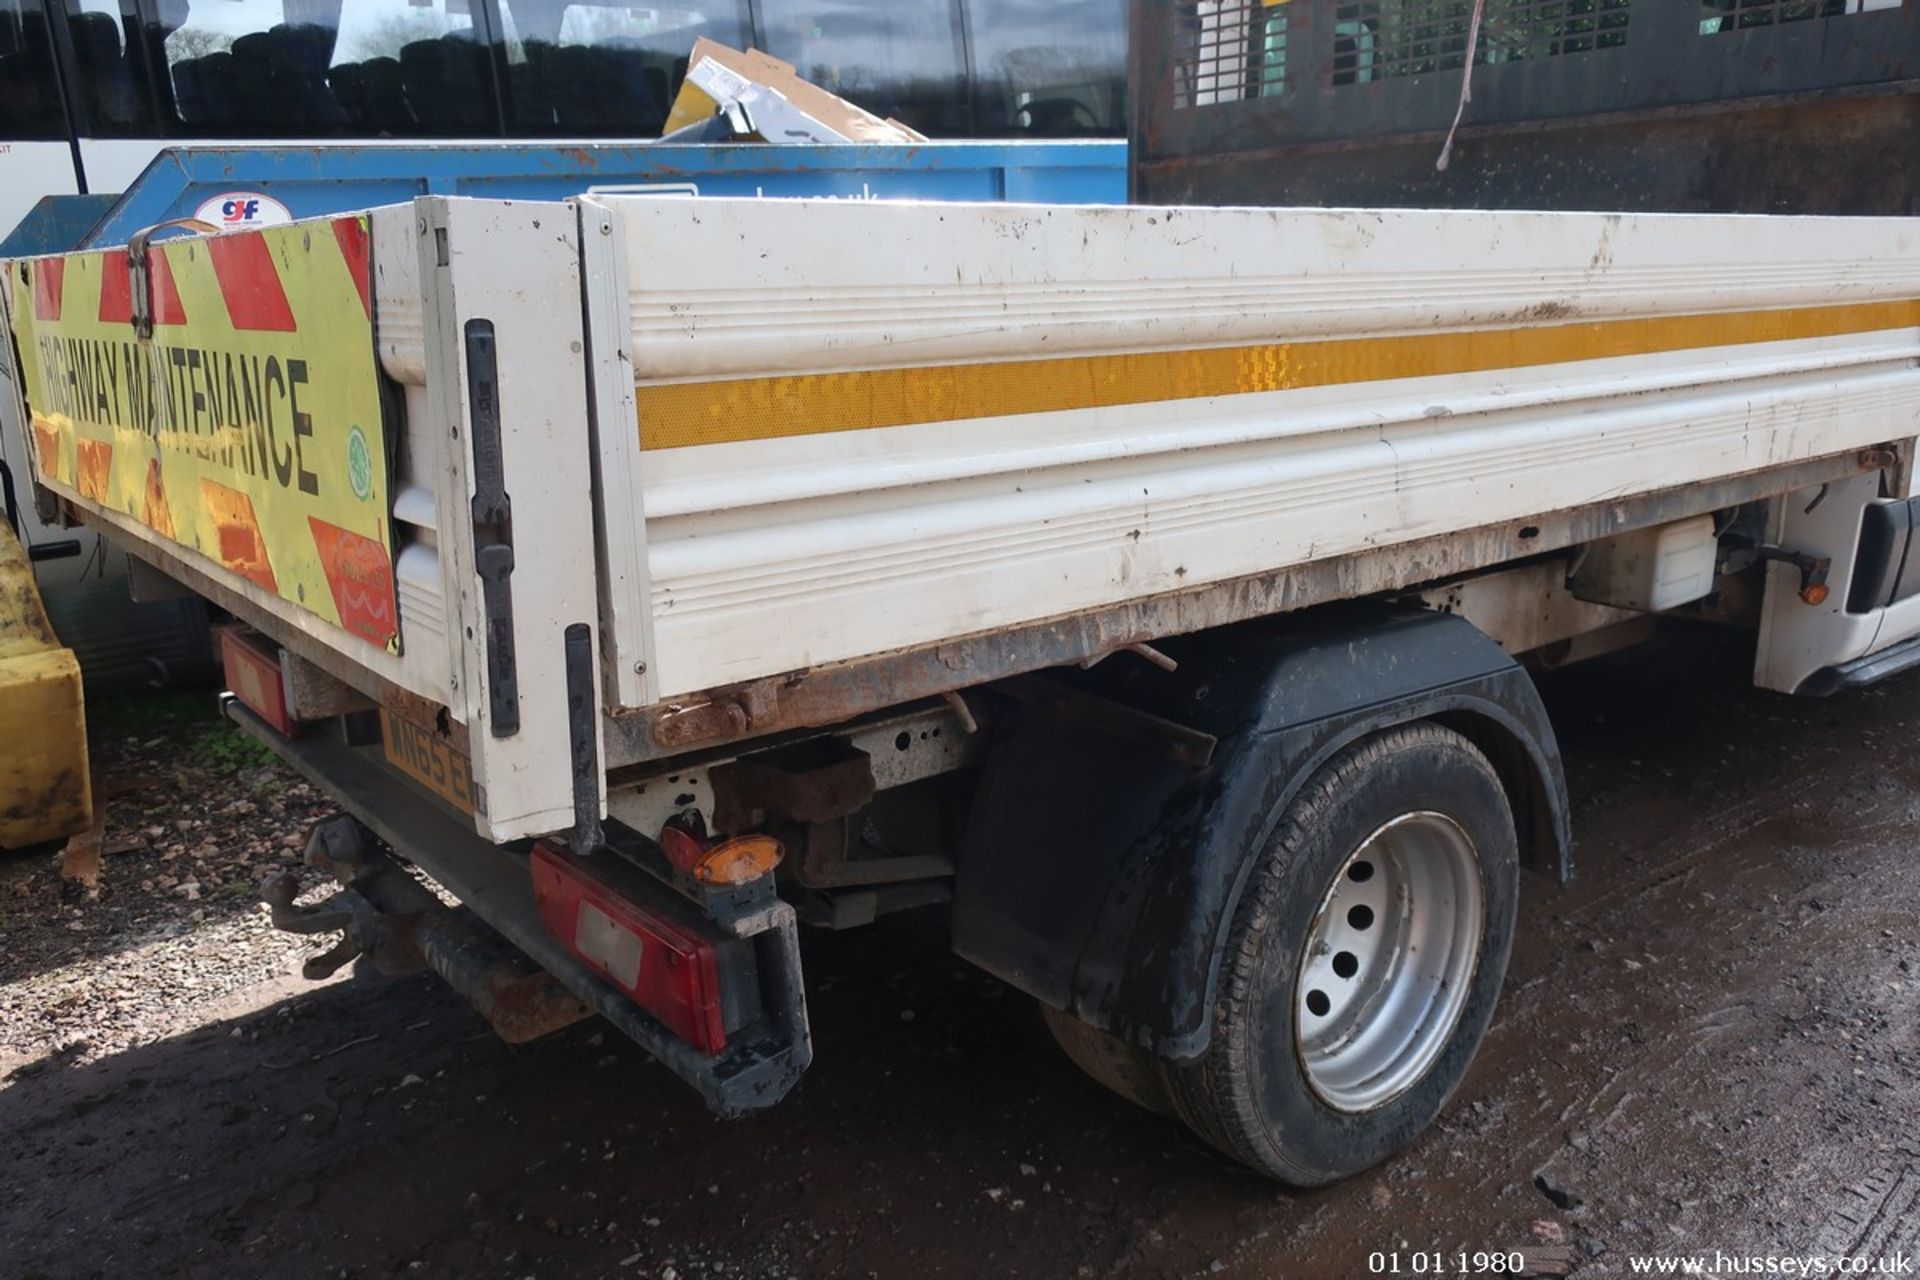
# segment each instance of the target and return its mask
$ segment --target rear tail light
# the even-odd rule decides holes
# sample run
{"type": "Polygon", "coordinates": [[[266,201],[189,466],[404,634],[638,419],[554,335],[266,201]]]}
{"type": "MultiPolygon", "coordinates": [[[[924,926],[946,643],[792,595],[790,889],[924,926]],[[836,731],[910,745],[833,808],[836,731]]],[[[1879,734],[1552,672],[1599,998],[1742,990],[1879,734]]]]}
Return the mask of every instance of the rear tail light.
{"type": "Polygon", "coordinates": [[[690,927],[632,900],[579,858],[544,842],[535,845],[530,862],[536,899],[545,928],[573,954],[621,990],[681,1039],[709,1054],[718,1054],[727,1045],[720,968],[713,942],[690,927]]]}
{"type": "Polygon", "coordinates": [[[298,734],[300,726],[292,719],[277,653],[263,639],[231,626],[218,629],[225,686],[244,704],[280,733],[290,737],[298,734]]]}

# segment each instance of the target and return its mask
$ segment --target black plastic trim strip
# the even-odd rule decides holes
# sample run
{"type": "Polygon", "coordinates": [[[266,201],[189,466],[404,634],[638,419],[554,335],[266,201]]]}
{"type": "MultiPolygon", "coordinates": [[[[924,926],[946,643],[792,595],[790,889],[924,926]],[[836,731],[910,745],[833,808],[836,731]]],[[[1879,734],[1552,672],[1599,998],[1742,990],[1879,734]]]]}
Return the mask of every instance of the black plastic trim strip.
{"type": "Polygon", "coordinates": [[[570,840],[571,850],[578,856],[586,856],[604,843],[600,814],[599,793],[601,774],[596,737],[597,703],[594,686],[594,650],[591,626],[576,622],[565,629],[564,637],[570,749],[575,821],[570,840]]]}
{"type": "Polygon", "coordinates": [[[495,329],[490,319],[471,319],[464,326],[474,493],[470,503],[476,572],[481,580],[490,712],[487,725],[493,738],[516,736],[521,723],[517,681],[511,578],[515,565],[511,523],[511,501],[505,486],[498,387],[498,366],[495,329]]]}
{"type": "Polygon", "coordinates": [[[1892,675],[1920,666],[1920,635],[1893,644],[1876,652],[1851,661],[1823,668],[1815,672],[1800,684],[1795,693],[1803,696],[1824,697],[1843,690],[1864,687],[1892,675]]]}

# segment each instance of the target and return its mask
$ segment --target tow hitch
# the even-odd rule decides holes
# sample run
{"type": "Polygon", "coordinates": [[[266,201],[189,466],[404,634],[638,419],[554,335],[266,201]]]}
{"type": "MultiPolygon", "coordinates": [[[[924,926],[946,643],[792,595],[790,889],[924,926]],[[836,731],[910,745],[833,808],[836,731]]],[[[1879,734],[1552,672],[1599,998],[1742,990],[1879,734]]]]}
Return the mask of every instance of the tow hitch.
{"type": "Polygon", "coordinates": [[[364,827],[352,817],[339,817],[314,828],[302,861],[341,882],[343,889],[313,906],[295,905],[300,886],[298,872],[288,870],[268,881],[261,891],[275,928],[301,935],[341,933],[336,945],[304,962],[303,975],[316,980],[330,976],[350,961],[363,956],[379,973],[395,976],[431,970],[464,996],[507,1043],[524,1043],[587,1017],[591,1011],[556,979],[468,924],[393,858],[377,848],[364,827]]]}

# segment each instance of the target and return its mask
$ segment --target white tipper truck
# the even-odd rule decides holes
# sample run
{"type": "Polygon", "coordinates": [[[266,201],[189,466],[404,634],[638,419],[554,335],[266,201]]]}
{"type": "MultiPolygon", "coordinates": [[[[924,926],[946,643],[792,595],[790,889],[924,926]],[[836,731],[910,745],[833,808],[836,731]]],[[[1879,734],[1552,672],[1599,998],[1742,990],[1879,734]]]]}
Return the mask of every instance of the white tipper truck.
{"type": "Polygon", "coordinates": [[[5,304],[42,486],[64,509],[227,612],[228,711],[355,815],[317,832],[309,856],[349,886],[319,909],[276,903],[289,927],[345,931],[316,973],[363,953],[390,969],[432,964],[516,1038],[598,1011],[730,1113],[774,1104],[810,1061],[796,932],[948,900],[956,952],[1036,997],[1072,1056],[1124,1095],[1173,1111],[1226,1151],[1282,1179],[1314,1184],[1374,1163],[1433,1119],[1490,1021],[1513,935],[1520,864],[1567,870],[1567,805],[1552,730],[1526,670],[1633,643],[1666,611],[1743,618],[1758,628],[1756,682],[1802,693],[1861,682],[1920,653],[1912,462],[1920,393],[1920,262],[1913,221],[1397,210],[1290,210],[678,200],[612,196],[559,205],[434,198],[291,226],[6,264],[5,304]],[[486,929],[454,919],[395,859],[458,895],[486,929]]]}
{"type": "MultiPolygon", "coordinates": [[[[776,1104],[811,1062],[799,930],[853,928],[892,911],[936,908],[958,954],[1035,998],[1063,1049],[1095,1078],[1278,1180],[1313,1186],[1373,1165],[1423,1131],[1456,1088],[1492,1018],[1514,933],[1520,869],[1570,874],[1568,801],[1552,727],[1529,673],[1638,643],[1674,614],[1750,628],[1757,685],[1826,695],[1920,663],[1920,222],[1910,218],[1404,208],[1086,207],[689,199],[607,194],[548,204],[436,197],[291,225],[4,263],[5,386],[29,427],[36,497],[152,568],[140,588],[196,591],[223,611],[228,714],[334,798],[346,814],[313,832],[306,859],[343,883],[325,903],[301,905],[292,877],[268,885],[276,923],[340,940],[307,968],[435,969],[515,1041],[600,1014],[728,1115],[776,1104]]],[[[1468,73],[1502,121],[1562,58],[1582,111],[1639,93],[1592,134],[1615,156],[1648,147],[1644,186],[1611,185],[1551,128],[1462,135],[1441,189],[1458,204],[1524,202],[1776,206],[1834,153],[1824,111],[1795,99],[1767,150],[1703,150],[1687,107],[1745,83],[1705,55],[1727,50],[1774,95],[1904,73],[1872,41],[1919,40],[1912,9],[1771,7],[1766,22],[1614,0],[1535,32],[1549,6],[1488,5],[1492,59],[1468,34],[1428,43],[1406,4],[1145,0],[1135,8],[1136,194],[1413,189],[1432,179],[1436,134],[1368,153],[1333,135],[1379,118],[1446,122],[1468,73]],[[1229,164],[1231,145],[1275,146],[1289,127],[1304,140],[1282,163],[1229,164]],[[1852,42],[1805,36],[1831,20],[1852,42]]],[[[1903,214],[1910,145],[1820,188],[1835,202],[1903,214]]],[[[1906,138],[1905,98],[1850,95],[1857,137],[1906,138]]]]}

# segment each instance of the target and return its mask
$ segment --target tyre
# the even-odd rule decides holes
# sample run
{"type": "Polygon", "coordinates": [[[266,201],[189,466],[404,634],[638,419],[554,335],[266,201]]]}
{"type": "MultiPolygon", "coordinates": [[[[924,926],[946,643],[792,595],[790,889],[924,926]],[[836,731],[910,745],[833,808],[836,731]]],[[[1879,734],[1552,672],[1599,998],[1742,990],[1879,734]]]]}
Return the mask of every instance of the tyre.
{"type": "Polygon", "coordinates": [[[1159,1064],[1159,1078],[1177,1116],[1220,1151],[1280,1181],[1302,1187],[1327,1184],[1368,1168],[1412,1141],[1432,1122],[1460,1083],[1491,1020],[1510,952],[1517,894],[1517,839],[1506,795],[1491,764],[1465,737],[1432,722],[1416,722],[1363,739],[1329,761],[1295,794],[1259,851],[1226,940],[1208,1050],[1191,1064],[1159,1064]]]}
{"type": "Polygon", "coordinates": [[[1149,1110],[1164,1114],[1173,1114],[1161,1077],[1159,1062],[1152,1055],[1086,1023],[1073,1014],[1041,1004],[1041,1011],[1048,1030],[1064,1054],[1090,1078],[1115,1094],[1149,1110]]]}

